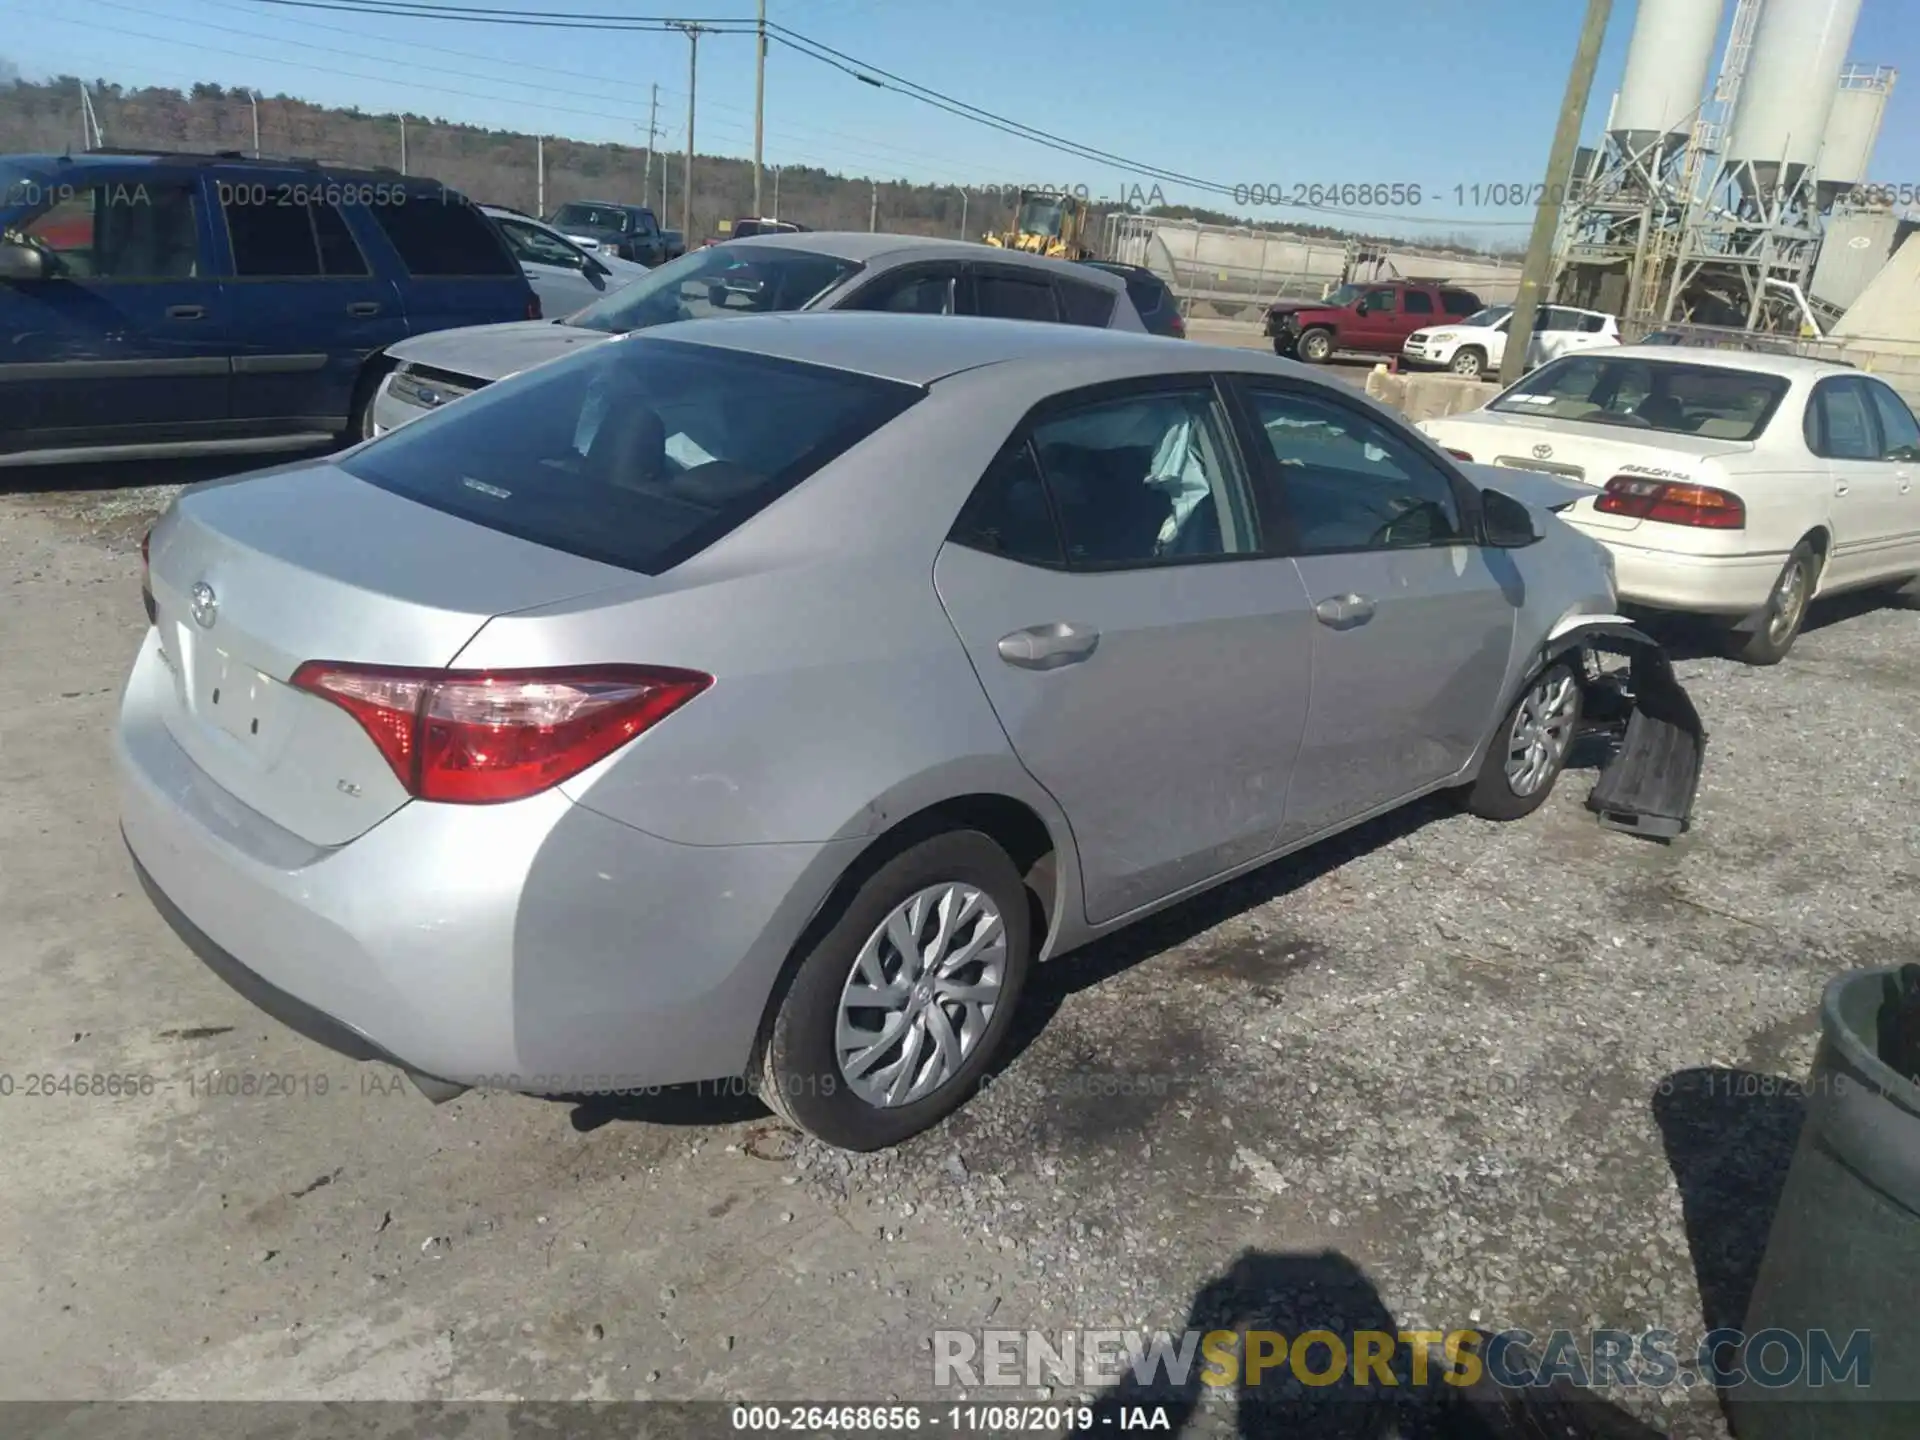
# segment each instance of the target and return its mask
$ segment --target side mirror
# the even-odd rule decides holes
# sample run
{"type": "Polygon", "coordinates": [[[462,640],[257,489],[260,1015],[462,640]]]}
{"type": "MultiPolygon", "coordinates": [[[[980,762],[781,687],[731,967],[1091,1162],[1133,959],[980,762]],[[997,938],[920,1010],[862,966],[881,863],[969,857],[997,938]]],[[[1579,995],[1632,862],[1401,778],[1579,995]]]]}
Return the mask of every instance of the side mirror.
{"type": "Polygon", "coordinates": [[[1358,316],[1364,317],[1369,311],[1368,303],[1364,298],[1355,303],[1354,309],[1354,313],[1358,316]]]}
{"type": "Polygon", "coordinates": [[[0,242],[0,281],[33,281],[47,278],[46,258],[43,252],[33,246],[18,242],[0,242]]]}
{"type": "Polygon", "coordinates": [[[1519,501],[1494,488],[1481,491],[1483,528],[1487,545],[1497,548],[1524,548],[1544,538],[1536,528],[1531,510],[1519,501]]]}

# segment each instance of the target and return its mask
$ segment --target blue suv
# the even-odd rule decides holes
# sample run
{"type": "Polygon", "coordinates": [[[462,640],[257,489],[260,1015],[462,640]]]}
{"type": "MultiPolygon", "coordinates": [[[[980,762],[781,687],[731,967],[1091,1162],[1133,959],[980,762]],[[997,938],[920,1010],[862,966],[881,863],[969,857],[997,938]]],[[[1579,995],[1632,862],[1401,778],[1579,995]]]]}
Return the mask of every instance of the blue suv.
{"type": "Polygon", "coordinates": [[[383,348],[409,336],[460,326],[540,318],[539,302],[498,232],[464,196],[424,177],[237,155],[96,151],[78,155],[0,156],[0,461],[287,447],[364,434],[364,416],[384,371],[383,348]]]}

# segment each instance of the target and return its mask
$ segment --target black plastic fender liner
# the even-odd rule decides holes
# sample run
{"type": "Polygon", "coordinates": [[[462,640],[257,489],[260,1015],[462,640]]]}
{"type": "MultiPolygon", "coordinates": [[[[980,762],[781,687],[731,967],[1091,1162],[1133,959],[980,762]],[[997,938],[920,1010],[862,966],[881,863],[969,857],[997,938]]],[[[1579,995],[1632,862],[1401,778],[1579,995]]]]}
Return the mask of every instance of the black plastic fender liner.
{"type": "Polygon", "coordinates": [[[1602,825],[1646,838],[1667,842],[1689,829],[1708,737],[1697,711],[1674,674],[1671,661],[1659,643],[1632,624],[1609,618],[1570,630],[1543,647],[1543,665],[1574,651],[1593,650],[1624,655],[1629,659],[1628,696],[1613,695],[1625,713],[1619,747],[1594,786],[1587,803],[1602,825]]]}

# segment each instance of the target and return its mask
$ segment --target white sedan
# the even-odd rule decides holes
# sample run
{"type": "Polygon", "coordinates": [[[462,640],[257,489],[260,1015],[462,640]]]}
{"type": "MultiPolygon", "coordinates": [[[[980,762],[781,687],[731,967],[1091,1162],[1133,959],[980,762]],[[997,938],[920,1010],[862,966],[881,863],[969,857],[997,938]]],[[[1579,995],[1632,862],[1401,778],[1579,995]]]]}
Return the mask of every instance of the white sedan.
{"type": "Polygon", "coordinates": [[[548,319],[566,316],[650,273],[648,267],[605,253],[589,253],[588,246],[525,214],[501,206],[480,207],[500,231],[542,303],[542,312],[548,319]]]}
{"type": "Polygon", "coordinates": [[[1622,602],[1717,617],[1727,623],[1733,654],[1753,664],[1774,664],[1788,654],[1812,598],[1875,586],[1920,587],[1920,425],[1903,399],[1880,379],[1845,366],[1803,358],[1658,346],[1618,348],[1551,361],[1480,410],[1422,422],[1420,428],[1460,460],[1550,473],[1586,483],[1595,493],[1560,514],[1609,549],[1622,602]]]}
{"type": "MultiPolygon", "coordinates": [[[[1442,368],[1472,379],[1490,371],[1497,372],[1502,364],[1513,310],[1511,305],[1489,306],[1459,321],[1416,331],[1403,343],[1402,363],[1410,368],[1442,368]]],[[[1556,305],[1539,307],[1528,355],[1529,369],[1573,351],[1620,345],[1617,318],[1603,312],[1556,305]]]]}

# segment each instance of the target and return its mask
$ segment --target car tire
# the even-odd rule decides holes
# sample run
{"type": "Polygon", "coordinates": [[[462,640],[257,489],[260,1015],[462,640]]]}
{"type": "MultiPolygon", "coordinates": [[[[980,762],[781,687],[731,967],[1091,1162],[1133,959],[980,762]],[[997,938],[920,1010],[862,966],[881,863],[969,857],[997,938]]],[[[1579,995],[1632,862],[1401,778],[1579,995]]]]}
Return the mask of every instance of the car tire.
{"type": "Polygon", "coordinates": [[[888,859],[862,882],[822,935],[807,948],[773,1016],[756,1078],[761,1100],[786,1121],[830,1145],[858,1152],[890,1147],[934,1126],[972,1097],[1011,1024],[1031,964],[1032,938],[1027,890],[1005,850],[980,831],[955,829],[921,840],[888,859]],[[912,962],[895,938],[906,925],[925,942],[938,943],[942,904],[978,905],[977,916],[947,941],[985,939],[986,949],[957,968],[945,985],[928,976],[902,981],[912,962]],[[848,1001],[856,978],[905,988],[897,1004],[863,1007],[848,1001]],[[843,1024],[882,1036],[904,1014],[892,1040],[848,1052],[857,1067],[850,1077],[841,1055],[843,1024]],[[977,1003],[972,1014],[958,993],[978,996],[998,975],[990,1010],[977,1003]],[[976,932],[989,913],[998,916],[998,944],[976,932]],[[943,1036],[956,1050],[952,1060],[936,1064],[943,1036]],[[893,1100],[874,1093],[888,1083],[896,1088],[893,1100]]]}
{"type": "Polygon", "coordinates": [[[1820,572],[1820,556],[1811,542],[1803,539],[1791,553],[1773,587],[1755,629],[1729,631],[1728,650],[1730,656],[1752,666],[1768,666],[1780,663],[1789,653],[1802,628],[1820,572]]]}
{"type": "Polygon", "coordinates": [[[1563,770],[1580,726],[1582,699],[1581,676],[1572,663],[1560,659],[1534,676],[1503,717],[1484,755],[1478,774],[1462,796],[1466,810],[1481,818],[1508,822],[1529,815],[1545,802],[1563,770]]]}
{"type": "Polygon", "coordinates": [[[1455,354],[1449,363],[1448,368],[1451,373],[1462,378],[1477,379],[1483,375],[1486,369],[1487,357],[1485,352],[1476,346],[1462,346],[1455,354]]]}
{"type": "Polygon", "coordinates": [[[1334,351],[1334,338],[1332,332],[1324,328],[1311,328],[1302,333],[1295,346],[1298,359],[1310,364],[1325,364],[1331,359],[1334,351]]]}

